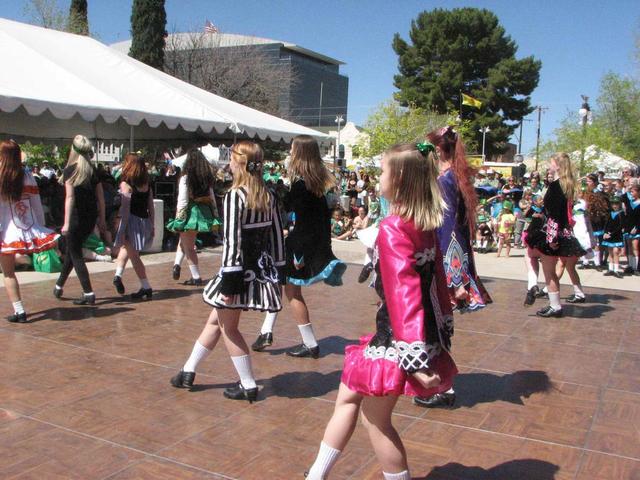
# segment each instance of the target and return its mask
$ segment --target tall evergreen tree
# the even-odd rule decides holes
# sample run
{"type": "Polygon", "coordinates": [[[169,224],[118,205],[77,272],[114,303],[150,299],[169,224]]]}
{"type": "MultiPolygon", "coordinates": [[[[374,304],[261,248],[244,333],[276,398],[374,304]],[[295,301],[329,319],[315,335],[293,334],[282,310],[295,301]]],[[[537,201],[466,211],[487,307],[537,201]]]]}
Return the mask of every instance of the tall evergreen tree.
{"type": "Polygon", "coordinates": [[[131,19],[131,26],[132,42],[129,55],[159,70],[163,70],[164,56],[165,38],[167,34],[166,29],[166,23],[165,0],[133,0],[131,19]]]}
{"type": "Polygon", "coordinates": [[[531,56],[519,60],[514,57],[518,47],[506,33],[495,14],[485,9],[461,8],[450,10],[438,9],[422,12],[411,24],[409,35],[411,43],[407,43],[398,33],[394,36],[393,47],[399,58],[399,73],[394,78],[394,84],[399,90],[396,94],[396,99],[406,106],[411,105],[444,113],[461,110],[461,92],[483,102],[479,109],[467,106],[462,107],[462,118],[471,122],[472,130],[476,132],[477,142],[481,144],[482,134],[477,130],[488,125],[492,131],[487,135],[487,153],[494,153],[502,150],[521,119],[533,110],[530,101],[530,95],[538,84],[541,62],[531,56]]]}
{"type": "Polygon", "coordinates": [[[88,11],[87,0],[72,0],[70,6],[68,22],[68,31],[72,33],[89,36],[88,15],[88,11]]]}

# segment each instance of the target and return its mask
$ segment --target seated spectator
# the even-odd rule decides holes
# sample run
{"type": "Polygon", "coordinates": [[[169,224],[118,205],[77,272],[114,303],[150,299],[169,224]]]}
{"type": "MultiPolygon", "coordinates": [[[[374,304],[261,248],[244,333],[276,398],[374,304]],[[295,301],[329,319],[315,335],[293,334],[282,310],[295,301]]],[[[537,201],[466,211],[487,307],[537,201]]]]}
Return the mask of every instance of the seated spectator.
{"type": "Polygon", "coordinates": [[[374,187],[369,187],[369,206],[368,215],[370,223],[377,225],[379,219],[381,215],[380,207],[380,202],[378,198],[374,187]]]}
{"type": "Polygon", "coordinates": [[[483,169],[481,169],[477,172],[474,184],[475,187],[479,187],[488,186],[486,175],[486,171],[483,169]]]}
{"type": "Polygon", "coordinates": [[[352,235],[351,225],[350,221],[345,223],[344,215],[341,208],[335,208],[333,212],[331,220],[331,233],[332,237],[341,240],[349,240],[352,235]]]}
{"type": "Polygon", "coordinates": [[[516,184],[515,177],[511,176],[509,176],[507,180],[507,182],[502,188],[502,192],[506,194],[507,195],[511,194],[513,192],[520,190],[520,186],[516,184]]]}
{"type": "Polygon", "coordinates": [[[50,166],[48,160],[44,160],[43,163],[42,169],[40,170],[40,174],[50,180],[52,177],[56,175],[56,171],[51,167],[50,166]]]}
{"type": "Polygon", "coordinates": [[[368,211],[366,207],[362,206],[358,210],[358,215],[353,219],[352,228],[354,237],[357,237],[357,231],[367,228],[369,225],[368,211]]]}

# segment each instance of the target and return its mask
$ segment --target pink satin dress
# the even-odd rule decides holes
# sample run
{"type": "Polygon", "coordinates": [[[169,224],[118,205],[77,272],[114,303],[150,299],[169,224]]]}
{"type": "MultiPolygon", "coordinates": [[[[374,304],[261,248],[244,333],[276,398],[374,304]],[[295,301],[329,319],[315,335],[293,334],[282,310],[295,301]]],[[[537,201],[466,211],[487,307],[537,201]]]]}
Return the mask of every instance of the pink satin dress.
{"type": "Polygon", "coordinates": [[[360,344],[346,347],[342,382],[352,390],[367,396],[404,395],[427,397],[450,389],[458,370],[449,353],[453,331],[453,319],[451,303],[449,299],[442,257],[436,238],[436,231],[418,231],[412,222],[406,222],[393,214],[381,222],[374,255],[376,276],[375,288],[382,301],[376,315],[376,333],[360,338],[360,344]],[[426,389],[410,374],[427,367],[437,372],[442,380],[438,388],[426,389]]]}

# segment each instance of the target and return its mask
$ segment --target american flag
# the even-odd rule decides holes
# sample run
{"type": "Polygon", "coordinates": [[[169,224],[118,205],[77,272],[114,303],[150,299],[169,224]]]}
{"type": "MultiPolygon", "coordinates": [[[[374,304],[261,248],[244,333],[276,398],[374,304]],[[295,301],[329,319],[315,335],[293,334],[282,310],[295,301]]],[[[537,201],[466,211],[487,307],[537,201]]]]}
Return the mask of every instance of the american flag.
{"type": "Polygon", "coordinates": [[[212,34],[218,33],[219,31],[217,28],[211,21],[207,20],[205,24],[204,31],[205,33],[212,34]]]}

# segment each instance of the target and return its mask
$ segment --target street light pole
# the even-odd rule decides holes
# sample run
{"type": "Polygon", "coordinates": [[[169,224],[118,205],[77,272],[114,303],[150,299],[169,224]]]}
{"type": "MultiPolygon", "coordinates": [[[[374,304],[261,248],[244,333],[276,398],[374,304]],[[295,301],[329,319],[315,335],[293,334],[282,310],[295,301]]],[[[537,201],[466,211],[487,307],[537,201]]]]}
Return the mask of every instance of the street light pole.
{"type": "Polygon", "coordinates": [[[483,163],[485,163],[486,159],[485,154],[486,134],[487,133],[491,131],[489,127],[487,126],[480,129],[478,130],[483,134],[482,143],[482,155],[483,163]]]}
{"type": "Polygon", "coordinates": [[[337,136],[337,141],[334,152],[334,172],[336,171],[338,154],[339,150],[340,140],[340,130],[341,124],[343,121],[343,116],[344,115],[341,114],[337,115],[335,121],[338,125],[337,136]]]}
{"type": "Polygon", "coordinates": [[[586,130],[587,124],[592,124],[592,115],[589,103],[588,102],[589,96],[581,95],[583,102],[579,110],[579,114],[580,120],[582,127],[582,148],[579,169],[582,176],[584,165],[586,145],[586,130]]]}

